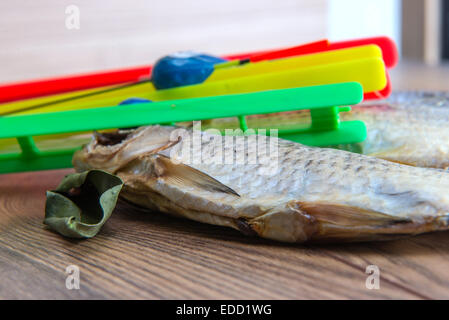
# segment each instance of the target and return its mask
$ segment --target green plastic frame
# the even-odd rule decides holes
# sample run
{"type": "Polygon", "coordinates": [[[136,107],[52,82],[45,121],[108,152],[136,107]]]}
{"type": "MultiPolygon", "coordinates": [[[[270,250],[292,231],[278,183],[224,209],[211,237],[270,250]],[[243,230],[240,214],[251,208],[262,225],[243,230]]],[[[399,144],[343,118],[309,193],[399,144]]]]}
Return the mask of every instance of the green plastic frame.
{"type": "Polygon", "coordinates": [[[312,121],[311,126],[305,129],[279,131],[277,136],[312,146],[323,146],[364,141],[366,137],[366,127],[362,121],[350,121],[340,122],[338,113],[342,111],[348,111],[351,107],[337,107],[358,104],[363,98],[363,91],[361,85],[355,82],[344,83],[249,93],[187,99],[79,110],[38,114],[0,117],[0,138],[17,138],[22,153],[0,154],[0,173],[6,173],[67,168],[72,166],[71,161],[75,149],[61,149],[49,151],[40,151],[33,142],[33,136],[128,127],[157,124],[230,117],[238,117],[242,130],[248,129],[245,116],[255,114],[262,114],[305,109],[310,109],[312,121]]]}

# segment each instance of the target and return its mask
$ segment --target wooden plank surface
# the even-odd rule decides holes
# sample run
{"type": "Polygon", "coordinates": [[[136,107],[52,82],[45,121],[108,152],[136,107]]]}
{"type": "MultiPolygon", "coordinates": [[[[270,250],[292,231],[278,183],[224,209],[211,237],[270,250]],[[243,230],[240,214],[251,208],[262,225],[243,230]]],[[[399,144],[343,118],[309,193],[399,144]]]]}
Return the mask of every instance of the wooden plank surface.
{"type": "Polygon", "coordinates": [[[317,246],[288,245],[244,236],[236,231],[174,218],[157,213],[144,213],[121,203],[103,229],[95,238],[87,240],[69,240],[47,229],[42,223],[46,190],[52,189],[70,170],[4,175],[0,176],[0,285],[0,298],[76,299],[81,298],[172,298],[219,299],[223,298],[254,299],[364,298],[449,298],[449,232],[444,232],[388,242],[317,246]],[[80,268],[80,290],[69,290],[65,288],[66,268],[71,264],[80,268]],[[365,287],[366,276],[365,270],[368,265],[377,265],[380,270],[380,290],[370,290],[365,287]]]}
{"type": "MultiPolygon", "coordinates": [[[[388,242],[317,246],[287,245],[244,236],[236,231],[169,217],[156,213],[143,213],[121,204],[96,238],[85,240],[68,240],[50,231],[43,225],[45,191],[54,188],[69,170],[55,171],[0,175],[0,299],[48,298],[52,299],[111,298],[133,298],[260,299],[264,298],[283,299],[334,298],[353,299],[376,298],[404,298],[409,299],[449,298],[449,232],[434,233],[406,239],[388,242]],[[367,275],[364,271],[368,265],[377,265],[380,270],[380,290],[368,290],[365,285],[367,275]],[[80,268],[80,290],[66,290],[66,268],[71,264],[80,268]]],[[[204,15],[196,14],[200,8],[183,5],[184,1],[176,1],[174,15],[169,15],[161,2],[150,10],[147,1],[133,1],[133,5],[122,11],[118,1],[95,2],[97,7],[88,7],[93,1],[60,1],[57,6],[50,0],[34,1],[0,2],[0,40],[10,45],[0,47],[0,82],[147,63],[165,53],[192,47],[218,53],[282,46],[315,39],[325,35],[324,1],[288,1],[282,2],[262,1],[267,10],[254,10],[261,1],[252,1],[252,7],[237,0],[232,7],[220,8],[204,0],[195,2],[197,6],[207,6],[204,15]],[[64,6],[79,3],[82,17],[80,32],[64,30],[64,6]],[[205,28],[212,20],[215,26],[211,29],[205,28]],[[229,10],[236,12],[230,20],[229,10]],[[135,12],[143,12],[136,19],[135,12]],[[192,17],[191,24],[185,24],[192,17]]],[[[393,88],[398,89],[429,89],[449,90],[449,67],[430,68],[414,63],[402,63],[392,74],[393,88]]]]}

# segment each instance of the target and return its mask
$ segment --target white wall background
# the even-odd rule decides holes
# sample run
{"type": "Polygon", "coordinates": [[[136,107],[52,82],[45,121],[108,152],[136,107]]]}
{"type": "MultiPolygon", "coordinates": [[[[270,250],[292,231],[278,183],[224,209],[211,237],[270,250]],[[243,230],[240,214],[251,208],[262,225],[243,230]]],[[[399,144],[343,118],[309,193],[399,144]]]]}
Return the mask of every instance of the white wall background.
{"type": "Polygon", "coordinates": [[[196,0],[192,1],[182,0],[38,0],[0,0],[0,82],[6,82],[148,64],[160,57],[174,51],[192,49],[217,54],[290,46],[327,37],[333,40],[349,39],[375,35],[389,35],[400,45],[400,0],[196,0]],[[68,30],[65,26],[66,15],[65,10],[68,5],[77,5],[80,11],[80,30],[68,30]]]}
{"type": "Polygon", "coordinates": [[[138,0],[0,0],[0,82],[5,82],[139,65],[150,64],[162,56],[180,50],[194,50],[217,54],[233,53],[289,46],[324,38],[326,34],[327,0],[319,0],[138,0]],[[68,30],[65,25],[66,14],[65,10],[68,5],[77,5],[80,13],[80,30],[68,30]]]}
{"type": "Polygon", "coordinates": [[[386,35],[394,39],[399,49],[401,38],[400,34],[401,24],[401,0],[328,0],[328,12],[327,35],[330,40],[339,40],[365,37],[382,35],[386,35]]]}

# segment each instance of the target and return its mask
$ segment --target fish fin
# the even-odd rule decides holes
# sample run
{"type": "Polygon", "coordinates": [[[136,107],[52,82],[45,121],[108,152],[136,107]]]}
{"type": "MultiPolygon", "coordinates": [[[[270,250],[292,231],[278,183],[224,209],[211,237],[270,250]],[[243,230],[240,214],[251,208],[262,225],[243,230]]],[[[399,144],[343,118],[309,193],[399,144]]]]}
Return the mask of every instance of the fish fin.
{"type": "Polygon", "coordinates": [[[136,155],[136,156],[132,157],[125,161],[119,166],[117,166],[114,170],[110,170],[112,171],[112,173],[116,174],[131,164],[135,161],[139,161],[145,157],[155,155],[160,152],[170,148],[177,144],[183,139],[180,135],[176,140],[172,141],[168,141],[164,144],[161,146],[136,155]]]}
{"type": "Polygon", "coordinates": [[[380,239],[390,239],[402,235],[412,234],[419,230],[418,224],[410,219],[390,215],[383,213],[351,206],[328,203],[312,202],[290,201],[289,207],[311,218],[319,227],[314,234],[310,235],[310,240],[335,240],[360,241],[380,239]]]}
{"type": "Polygon", "coordinates": [[[169,158],[162,155],[156,155],[153,159],[155,173],[158,178],[162,178],[171,183],[179,185],[192,185],[202,189],[230,194],[240,197],[240,195],[235,191],[207,174],[182,163],[173,163],[169,158]]]}
{"type": "Polygon", "coordinates": [[[416,162],[410,161],[405,161],[404,157],[402,156],[405,154],[410,154],[410,146],[406,145],[402,145],[387,150],[369,153],[367,155],[385,160],[396,163],[409,166],[414,166],[414,167],[418,166],[416,162]]]}
{"type": "Polygon", "coordinates": [[[295,208],[300,210],[315,218],[317,220],[323,223],[327,223],[345,226],[356,226],[360,225],[367,226],[378,226],[396,223],[402,223],[410,220],[374,211],[346,205],[328,203],[312,202],[306,202],[294,201],[295,208]]]}
{"type": "Polygon", "coordinates": [[[415,163],[411,162],[407,162],[394,159],[391,158],[387,156],[376,155],[376,157],[395,163],[403,165],[411,166],[415,167],[419,166],[415,163]]]}
{"type": "Polygon", "coordinates": [[[173,141],[169,141],[164,145],[151,151],[151,154],[155,154],[164,150],[168,149],[172,147],[182,141],[182,137],[180,136],[179,135],[177,139],[173,141]]]}

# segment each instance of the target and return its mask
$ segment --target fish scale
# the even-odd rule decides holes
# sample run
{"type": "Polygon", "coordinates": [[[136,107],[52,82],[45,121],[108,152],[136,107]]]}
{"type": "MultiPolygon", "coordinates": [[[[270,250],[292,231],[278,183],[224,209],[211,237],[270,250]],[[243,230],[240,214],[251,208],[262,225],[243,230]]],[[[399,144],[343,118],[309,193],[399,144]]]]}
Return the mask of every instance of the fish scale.
{"type": "Polygon", "coordinates": [[[74,167],[79,171],[95,168],[105,170],[118,175],[126,183],[121,196],[138,205],[202,222],[235,228],[246,234],[256,234],[262,237],[287,242],[326,241],[360,241],[386,239],[393,237],[446,229],[449,210],[449,173],[438,169],[414,167],[367,156],[334,149],[308,147],[300,144],[272,137],[242,136],[238,137],[217,135],[172,127],[151,126],[117,133],[122,136],[126,132],[126,138],[115,145],[103,145],[98,133],[88,145],[76,153],[73,160],[74,167]],[[256,150],[257,160],[255,164],[251,162],[249,149],[256,150]],[[200,137],[201,150],[195,149],[194,137],[200,137]],[[228,157],[233,163],[224,164],[219,162],[228,157]],[[254,149],[255,138],[261,138],[254,149]],[[272,154],[265,152],[274,146],[272,154]]]}
{"type": "MultiPolygon", "coordinates": [[[[449,93],[434,91],[404,91],[392,93],[387,100],[363,103],[352,107],[351,111],[339,114],[342,121],[362,120],[367,128],[367,137],[365,141],[355,144],[336,145],[330,147],[369,155],[388,160],[421,167],[449,168],[449,93]]],[[[254,128],[276,127],[280,129],[310,125],[310,112],[305,110],[263,115],[255,115],[247,117],[248,126],[254,128]]],[[[202,125],[203,130],[211,128],[238,128],[238,121],[228,119],[215,119],[202,125]]]]}

